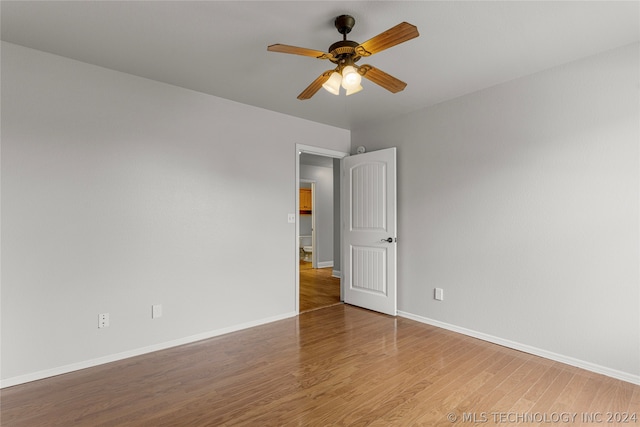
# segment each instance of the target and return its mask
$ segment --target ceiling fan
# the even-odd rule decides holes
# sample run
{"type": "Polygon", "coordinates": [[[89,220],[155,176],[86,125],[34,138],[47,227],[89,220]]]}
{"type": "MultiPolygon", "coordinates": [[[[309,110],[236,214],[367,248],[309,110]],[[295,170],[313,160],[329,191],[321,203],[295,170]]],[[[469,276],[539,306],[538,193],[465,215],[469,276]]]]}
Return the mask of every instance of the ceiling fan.
{"type": "Polygon", "coordinates": [[[313,57],[319,59],[327,59],[337,65],[335,69],[325,71],[304,90],[297,98],[301,100],[309,99],[322,87],[334,95],[339,95],[341,85],[346,91],[347,96],[358,92],[364,88],[360,85],[362,76],[393,93],[401,91],[406,87],[406,83],[368,64],[359,66],[354,64],[363,57],[367,57],[419,36],[417,27],[404,21],[397,25],[361,44],[354,41],[347,40],[346,36],[352,29],[355,24],[355,19],[348,15],[340,15],[335,20],[334,24],[339,33],[343,35],[343,40],[335,43],[330,46],[327,53],[316,50],[281,44],[268,45],[268,51],[292,54],[313,57]]]}

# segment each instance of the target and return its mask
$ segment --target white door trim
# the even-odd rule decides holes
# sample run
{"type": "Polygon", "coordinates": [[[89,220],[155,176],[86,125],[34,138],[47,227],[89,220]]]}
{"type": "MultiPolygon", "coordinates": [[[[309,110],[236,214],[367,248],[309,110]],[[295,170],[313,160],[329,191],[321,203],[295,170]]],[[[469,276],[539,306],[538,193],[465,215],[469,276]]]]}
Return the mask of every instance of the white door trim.
{"type": "MultiPolygon", "coordinates": [[[[295,287],[294,291],[295,311],[298,315],[300,311],[299,302],[300,295],[299,292],[299,276],[300,272],[299,265],[299,226],[300,218],[299,211],[300,167],[300,163],[299,154],[304,153],[328,157],[341,159],[350,155],[350,153],[318,147],[295,143],[295,215],[296,219],[295,230],[295,243],[292,260],[295,260],[295,287]]],[[[341,281],[341,297],[342,295],[342,279],[341,281]]],[[[342,247],[342,240],[339,245],[342,247]]]]}

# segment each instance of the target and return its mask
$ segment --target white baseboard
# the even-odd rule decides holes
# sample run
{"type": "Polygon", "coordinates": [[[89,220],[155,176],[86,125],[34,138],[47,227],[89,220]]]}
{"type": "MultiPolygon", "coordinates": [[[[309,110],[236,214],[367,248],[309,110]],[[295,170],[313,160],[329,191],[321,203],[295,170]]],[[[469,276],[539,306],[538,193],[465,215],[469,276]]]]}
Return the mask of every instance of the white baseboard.
{"type": "Polygon", "coordinates": [[[337,270],[333,270],[332,273],[332,277],[339,278],[341,279],[342,278],[341,273],[341,271],[337,270]]]}
{"type": "Polygon", "coordinates": [[[324,268],[333,267],[334,263],[333,261],[327,261],[323,262],[318,262],[317,264],[317,268],[324,268]]]}
{"type": "Polygon", "coordinates": [[[483,340],[506,347],[552,360],[617,379],[635,384],[640,385],[640,375],[636,375],[620,371],[585,361],[562,355],[527,345],[497,337],[491,335],[446,323],[406,312],[398,311],[398,316],[404,317],[413,320],[483,340]]]}
{"type": "Polygon", "coordinates": [[[296,312],[292,312],[281,315],[244,323],[237,325],[182,338],[141,348],[89,360],[18,376],[5,379],[0,382],[0,389],[59,375],[104,364],[169,348],[191,343],[237,331],[253,327],[296,316],[296,312]]]}

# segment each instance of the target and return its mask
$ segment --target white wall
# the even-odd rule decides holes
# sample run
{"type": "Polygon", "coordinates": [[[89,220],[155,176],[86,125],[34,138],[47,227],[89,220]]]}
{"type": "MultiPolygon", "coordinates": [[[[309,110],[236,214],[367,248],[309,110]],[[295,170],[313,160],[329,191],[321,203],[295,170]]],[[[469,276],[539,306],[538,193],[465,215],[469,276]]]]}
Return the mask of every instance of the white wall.
{"type": "MultiPolygon", "coordinates": [[[[320,267],[325,267],[333,266],[334,219],[333,202],[333,168],[308,165],[300,165],[300,178],[315,181],[315,204],[313,208],[316,224],[316,239],[317,261],[320,267]]],[[[309,215],[304,219],[310,219],[309,215]]]]}
{"type": "Polygon", "coordinates": [[[369,151],[390,146],[398,146],[399,227],[398,246],[399,260],[399,307],[405,314],[423,320],[475,332],[572,360],[640,383],[639,173],[639,46],[635,44],[478,92],[393,120],[352,131],[352,148],[363,144],[369,151]],[[434,287],[444,288],[444,302],[433,300],[434,287]]]}
{"type": "Polygon", "coordinates": [[[295,143],[301,143],[341,151],[349,150],[349,132],[94,66],[2,42],[2,216],[1,373],[4,386],[157,346],[291,315],[295,312],[295,263],[298,255],[294,224],[287,224],[287,214],[295,212],[295,143]],[[98,313],[110,312],[111,327],[98,330],[98,313]],[[163,318],[151,320],[151,304],[163,304],[163,318]],[[258,250],[262,257],[250,256],[258,250]]]}

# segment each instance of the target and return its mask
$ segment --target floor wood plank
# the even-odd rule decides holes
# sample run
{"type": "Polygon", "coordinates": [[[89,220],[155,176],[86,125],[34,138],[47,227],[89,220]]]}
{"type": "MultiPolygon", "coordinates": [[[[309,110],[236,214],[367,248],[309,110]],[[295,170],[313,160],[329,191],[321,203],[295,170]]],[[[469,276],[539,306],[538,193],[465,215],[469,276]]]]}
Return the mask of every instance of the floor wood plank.
{"type": "Polygon", "coordinates": [[[59,426],[324,426],[328,425],[377,426],[422,426],[551,425],[543,422],[522,423],[507,419],[494,422],[502,414],[532,414],[575,413],[578,421],[575,425],[596,425],[583,421],[582,414],[616,412],[635,414],[636,422],[606,425],[640,425],[640,386],[627,383],[403,318],[396,318],[345,305],[339,304],[303,313],[297,317],[158,352],[1,390],[0,418],[3,426],[20,427],[59,426]]]}

